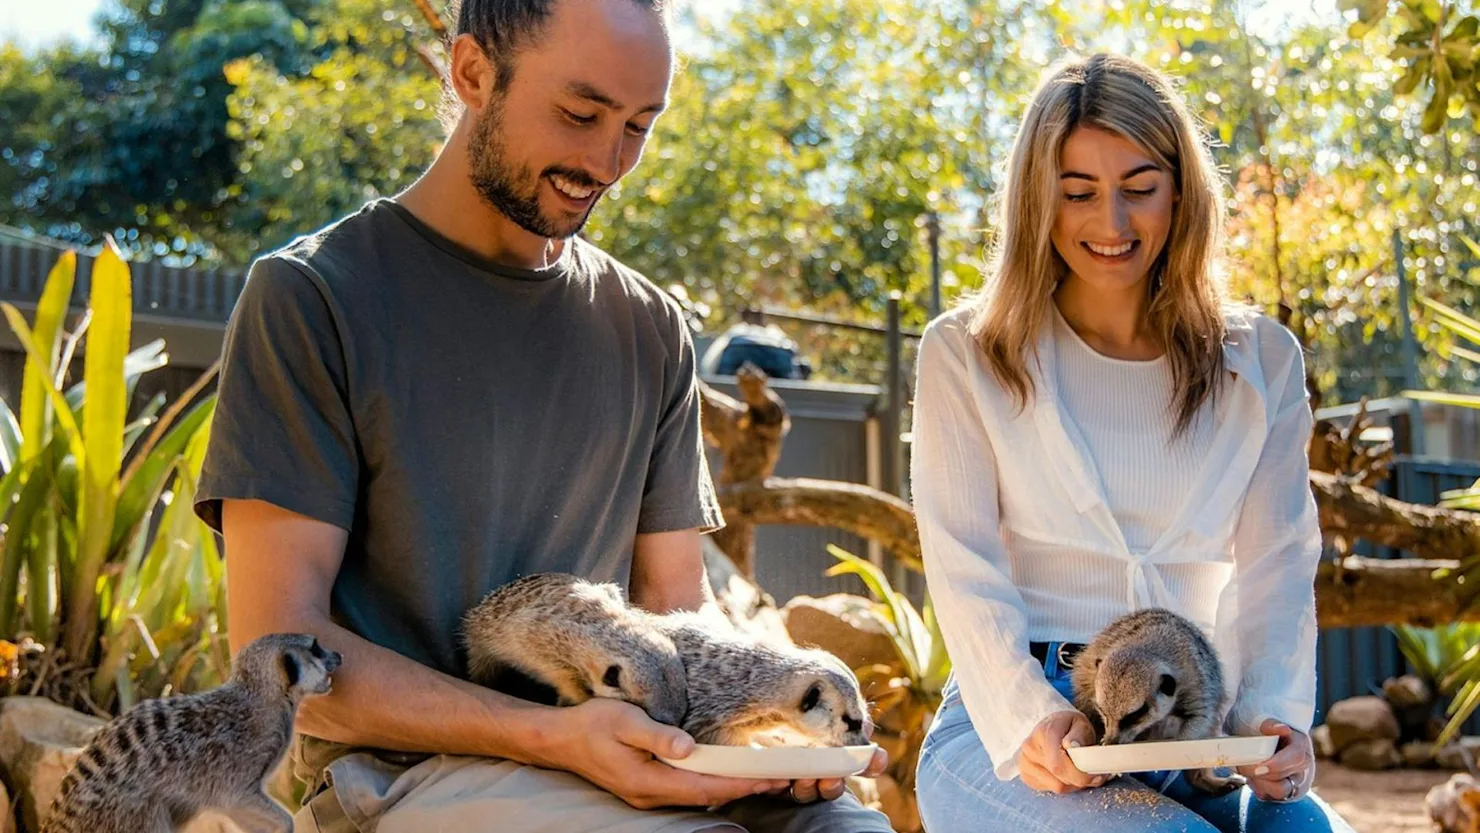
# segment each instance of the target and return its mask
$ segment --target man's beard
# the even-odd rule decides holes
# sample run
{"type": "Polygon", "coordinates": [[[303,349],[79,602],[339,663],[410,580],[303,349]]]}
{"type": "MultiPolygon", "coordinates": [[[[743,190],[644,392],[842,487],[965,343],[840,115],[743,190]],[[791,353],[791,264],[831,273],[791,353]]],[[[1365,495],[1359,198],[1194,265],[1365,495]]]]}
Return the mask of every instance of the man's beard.
{"type": "Polygon", "coordinates": [[[475,188],[490,206],[530,233],[549,239],[564,239],[575,235],[584,227],[600,198],[600,193],[585,213],[576,220],[549,216],[540,209],[539,190],[542,179],[550,175],[559,175],[577,187],[596,189],[602,185],[582,171],[558,167],[547,168],[540,176],[535,176],[527,166],[517,165],[509,160],[502,134],[503,102],[493,101],[478,120],[469,146],[470,178],[475,188]]]}

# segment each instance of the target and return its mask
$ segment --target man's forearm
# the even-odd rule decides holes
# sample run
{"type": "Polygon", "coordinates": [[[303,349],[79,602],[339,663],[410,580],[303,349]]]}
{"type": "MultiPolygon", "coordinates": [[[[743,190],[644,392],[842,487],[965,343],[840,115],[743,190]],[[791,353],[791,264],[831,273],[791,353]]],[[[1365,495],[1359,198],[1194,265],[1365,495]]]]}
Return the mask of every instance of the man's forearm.
{"type": "Polygon", "coordinates": [[[334,676],[331,694],[306,698],[298,711],[297,730],[333,742],[401,751],[499,757],[530,763],[539,763],[538,747],[551,708],[523,701],[441,673],[366,640],[324,619],[280,623],[283,629],[315,634],[325,646],[342,654],[344,662],[334,676]]]}

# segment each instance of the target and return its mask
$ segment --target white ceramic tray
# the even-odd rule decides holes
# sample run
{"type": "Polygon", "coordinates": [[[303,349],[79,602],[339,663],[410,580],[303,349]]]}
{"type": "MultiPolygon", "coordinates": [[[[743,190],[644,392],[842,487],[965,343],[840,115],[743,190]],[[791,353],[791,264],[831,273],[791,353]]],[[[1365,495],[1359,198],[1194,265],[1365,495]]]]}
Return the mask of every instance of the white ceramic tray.
{"type": "Polygon", "coordinates": [[[836,747],[744,747],[699,744],[685,759],[671,759],[659,756],[660,760],[674,767],[706,774],[733,777],[770,779],[797,779],[840,778],[857,774],[866,769],[873,756],[876,745],[836,747]]]}
{"type": "Polygon", "coordinates": [[[1230,737],[1200,740],[1142,742],[1104,746],[1096,745],[1069,749],[1068,753],[1077,768],[1087,774],[1112,774],[1166,770],[1199,769],[1209,767],[1234,767],[1260,763],[1275,754],[1278,736],[1252,736],[1248,737],[1230,737]]]}

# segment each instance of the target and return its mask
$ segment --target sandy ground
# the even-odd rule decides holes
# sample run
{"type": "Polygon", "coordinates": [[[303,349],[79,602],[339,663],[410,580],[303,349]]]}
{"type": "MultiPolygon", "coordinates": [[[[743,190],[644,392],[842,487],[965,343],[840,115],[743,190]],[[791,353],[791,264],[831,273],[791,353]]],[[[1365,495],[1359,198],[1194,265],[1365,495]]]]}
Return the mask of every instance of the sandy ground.
{"type": "Polygon", "coordinates": [[[1321,761],[1317,770],[1316,792],[1360,833],[1431,833],[1436,829],[1429,821],[1424,806],[1424,797],[1431,787],[1447,780],[1452,773],[1444,770],[1398,770],[1374,773],[1346,769],[1329,761],[1321,761]]]}

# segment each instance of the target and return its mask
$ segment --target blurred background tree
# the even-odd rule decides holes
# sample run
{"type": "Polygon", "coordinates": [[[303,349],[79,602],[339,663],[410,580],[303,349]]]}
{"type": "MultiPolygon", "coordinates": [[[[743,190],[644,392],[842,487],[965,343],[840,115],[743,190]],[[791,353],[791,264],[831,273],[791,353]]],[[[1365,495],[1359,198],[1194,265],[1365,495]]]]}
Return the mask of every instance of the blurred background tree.
{"type": "MultiPolygon", "coordinates": [[[[880,324],[889,291],[901,291],[905,326],[923,326],[930,311],[930,216],[940,218],[939,248],[945,303],[976,286],[992,232],[992,204],[1014,127],[1043,67],[1068,54],[1114,48],[1178,76],[1212,137],[1231,193],[1228,277],[1233,290],[1282,318],[1310,347],[1312,379],[1324,405],[1403,389],[1394,238],[1400,239],[1421,342],[1420,385],[1473,391],[1475,367],[1451,360],[1455,336],[1418,309],[1421,296],[1473,314],[1480,266],[1477,238],[1476,19],[1471,0],[1340,0],[1341,9],[1298,13],[1276,2],[947,0],[742,0],[684,13],[682,66],[644,162],[600,208],[587,232],[595,242],[663,284],[679,284],[715,312],[709,326],[720,330],[749,305],[774,305],[880,324]]],[[[136,255],[237,265],[412,182],[432,159],[444,135],[436,119],[442,46],[423,6],[412,0],[110,0],[95,47],[0,48],[0,123],[16,126],[0,137],[0,221],[87,244],[110,232],[136,255]]],[[[801,325],[783,325],[809,355],[817,378],[876,382],[882,370],[882,339],[801,325]]]]}

